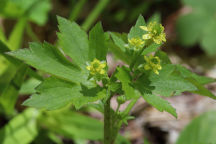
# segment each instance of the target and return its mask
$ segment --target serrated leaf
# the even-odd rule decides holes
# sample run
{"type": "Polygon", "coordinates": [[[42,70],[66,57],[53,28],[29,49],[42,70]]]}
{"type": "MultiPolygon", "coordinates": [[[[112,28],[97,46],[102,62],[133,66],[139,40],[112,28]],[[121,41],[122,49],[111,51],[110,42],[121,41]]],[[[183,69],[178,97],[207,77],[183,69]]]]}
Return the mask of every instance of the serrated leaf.
{"type": "Polygon", "coordinates": [[[124,54],[124,51],[120,50],[122,49],[117,46],[117,44],[116,46],[112,40],[111,41],[110,35],[107,31],[105,34],[106,42],[107,40],[107,45],[109,49],[115,56],[123,61],[128,64],[129,64],[131,60],[125,52],[124,54]]]}
{"type": "Polygon", "coordinates": [[[203,96],[207,96],[213,99],[216,99],[216,96],[212,93],[206,88],[197,81],[195,79],[191,78],[185,78],[190,82],[195,86],[196,86],[197,90],[192,92],[203,96]]]}
{"type": "Polygon", "coordinates": [[[24,105],[31,106],[37,108],[51,110],[57,109],[67,105],[68,103],[74,104],[77,109],[86,104],[96,101],[105,97],[106,95],[106,91],[101,89],[98,87],[89,88],[83,85],[79,85],[59,79],[53,77],[49,77],[51,78],[48,78],[37,87],[36,92],[36,93],[32,95],[29,99],[24,102],[24,105]]]}
{"type": "Polygon", "coordinates": [[[159,75],[157,75],[154,73],[153,72],[145,73],[135,82],[135,86],[143,93],[153,94],[157,95],[166,96],[172,96],[176,94],[180,94],[181,92],[190,91],[194,91],[198,89],[192,84],[188,81],[183,78],[176,70],[175,65],[165,65],[161,68],[163,69],[159,71],[159,75]]]}
{"type": "Polygon", "coordinates": [[[198,82],[203,85],[214,82],[216,82],[216,80],[212,78],[207,77],[198,75],[194,73],[193,73],[184,67],[180,65],[176,65],[177,70],[179,71],[184,78],[192,78],[198,82]]]}
{"type": "Polygon", "coordinates": [[[198,89],[192,84],[186,80],[180,75],[176,69],[175,65],[165,65],[164,67],[163,65],[161,72],[160,70],[159,75],[155,75],[154,73],[151,73],[149,80],[151,81],[150,86],[154,87],[154,88],[153,92],[160,95],[165,96],[171,96],[176,94],[180,94],[181,92],[190,91],[194,91],[198,89]]]}
{"type": "Polygon", "coordinates": [[[112,32],[110,32],[110,34],[116,46],[118,46],[121,50],[121,51],[125,52],[126,49],[125,48],[126,43],[123,41],[125,40],[123,40],[118,36],[114,33],[112,32]]]}
{"type": "Polygon", "coordinates": [[[124,67],[118,68],[117,67],[117,71],[115,75],[115,76],[122,84],[122,89],[124,92],[127,99],[132,99],[130,98],[136,97],[135,89],[131,86],[131,79],[132,79],[130,75],[130,73],[128,69],[129,68],[127,68],[123,66],[124,67]]]}
{"type": "Polygon", "coordinates": [[[30,79],[29,79],[23,83],[20,89],[19,94],[22,95],[28,95],[32,94],[36,92],[35,89],[41,82],[42,81],[32,78],[30,79]]]}
{"type": "Polygon", "coordinates": [[[89,60],[92,61],[93,61],[94,58],[98,58],[96,59],[103,61],[101,60],[106,60],[107,50],[107,46],[105,40],[105,38],[103,30],[101,23],[97,23],[91,30],[89,34],[89,60]]]}
{"type": "Polygon", "coordinates": [[[62,48],[62,49],[65,53],[67,55],[71,57],[73,62],[79,66],[82,67],[86,65],[86,61],[90,60],[89,59],[88,56],[89,52],[88,37],[85,31],[81,29],[79,25],[66,19],[61,17],[57,17],[58,20],[60,33],[58,35],[60,44],[62,48]]]}
{"type": "Polygon", "coordinates": [[[216,118],[216,113],[215,111],[211,111],[205,113],[191,121],[183,130],[180,134],[180,135],[176,143],[177,144],[212,144],[216,143],[216,136],[215,138],[216,128],[215,124],[216,118]]]}
{"type": "Polygon", "coordinates": [[[30,45],[30,49],[22,49],[17,51],[9,52],[10,55],[15,57],[26,62],[28,64],[38,69],[56,76],[67,80],[73,82],[78,82],[85,81],[87,78],[87,74],[85,74],[85,71],[81,71],[71,63],[65,58],[63,58],[59,50],[53,46],[47,43],[42,44],[38,43],[31,43],[30,45]]]}
{"type": "Polygon", "coordinates": [[[162,112],[165,111],[171,114],[175,117],[177,118],[177,114],[175,108],[172,107],[169,102],[165,100],[160,97],[153,94],[142,94],[142,95],[146,102],[150,104],[157,109],[162,112]]]}
{"type": "Polygon", "coordinates": [[[3,144],[28,144],[32,142],[37,135],[38,134],[37,125],[37,120],[36,122],[39,113],[37,110],[30,108],[28,108],[22,113],[16,116],[11,120],[10,120],[8,124],[7,124],[2,128],[0,130],[0,143],[3,144]]]}
{"type": "Polygon", "coordinates": [[[137,20],[135,26],[133,26],[130,30],[129,34],[128,35],[128,39],[137,38],[137,37],[141,38],[143,34],[147,33],[141,29],[140,26],[145,26],[146,24],[144,19],[142,15],[140,15],[137,20]]]}

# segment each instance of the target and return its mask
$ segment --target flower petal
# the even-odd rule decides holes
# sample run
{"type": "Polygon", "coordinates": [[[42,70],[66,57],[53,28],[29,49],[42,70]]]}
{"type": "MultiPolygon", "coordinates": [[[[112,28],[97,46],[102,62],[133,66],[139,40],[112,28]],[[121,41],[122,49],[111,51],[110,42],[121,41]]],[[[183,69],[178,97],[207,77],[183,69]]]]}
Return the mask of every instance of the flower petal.
{"type": "Polygon", "coordinates": [[[147,26],[140,26],[140,28],[146,31],[149,31],[147,26]]]}
{"type": "Polygon", "coordinates": [[[152,35],[150,34],[145,34],[141,37],[145,40],[147,39],[151,39],[152,37],[152,35]]]}

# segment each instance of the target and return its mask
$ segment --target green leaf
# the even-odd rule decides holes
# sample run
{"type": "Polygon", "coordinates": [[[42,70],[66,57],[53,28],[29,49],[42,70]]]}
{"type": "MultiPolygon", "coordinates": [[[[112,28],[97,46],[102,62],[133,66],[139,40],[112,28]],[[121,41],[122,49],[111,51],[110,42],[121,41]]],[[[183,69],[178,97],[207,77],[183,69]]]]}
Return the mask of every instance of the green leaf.
{"type": "Polygon", "coordinates": [[[155,13],[149,18],[148,23],[156,21],[157,23],[161,23],[161,17],[160,13],[157,12],[155,13]]]}
{"type": "Polygon", "coordinates": [[[142,53],[142,55],[146,55],[153,52],[157,51],[161,45],[160,43],[160,45],[156,44],[151,44],[151,45],[144,49],[142,53]]]}
{"type": "Polygon", "coordinates": [[[28,15],[29,15],[29,20],[32,21],[41,26],[45,24],[47,22],[48,18],[48,13],[51,9],[51,4],[50,0],[36,0],[36,1],[32,6],[30,11],[28,15]]]}
{"type": "Polygon", "coordinates": [[[59,111],[47,112],[47,114],[48,116],[42,118],[41,122],[46,125],[49,130],[54,132],[67,138],[76,139],[98,140],[102,140],[103,138],[103,125],[100,121],[84,115],[80,114],[67,110],[61,110],[59,111]]]}
{"type": "Polygon", "coordinates": [[[27,95],[32,94],[36,92],[35,89],[35,88],[42,82],[36,79],[32,78],[30,79],[29,79],[23,83],[20,89],[19,94],[22,95],[27,95]]]}
{"type": "MultiPolygon", "coordinates": [[[[8,114],[8,115],[13,113],[14,109],[14,107],[16,103],[18,96],[19,91],[22,83],[24,80],[27,69],[27,65],[24,64],[20,66],[17,70],[16,74],[13,78],[8,84],[8,85],[3,91],[0,97],[0,103],[2,107],[3,108],[5,113],[8,114]]],[[[7,83],[6,84],[7,86],[7,83]]]]}
{"type": "Polygon", "coordinates": [[[58,35],[60,43],[61,46],[63,51],[65,52],[65,54],[71,57],[74,63],[81,67],[85,66],[87,61],[89,60],[88,56],[89,52],[88,37],[85,31],[82,30],[75,22],[71,22],[61,17],[57,17],[59,25],[60,32],[58,35]]]}
{"type": "Polygon", "coordinates": [[[195,12],[185,15],[182,16],[178,19],[177,24],[177,30],[178,38],[181,43],[182,44],[186,46],[191,46],[198,42],[198,40],[202,38],[203,29],[208,25],[209,18],[205,13],[199,12],[195,12]]]}
{"type": "Polygon", "coordinates": [[[101,23],[97,23],[91,30],[89,34],[89,59],[91,62],[94,58],[98,58],[96,59],[103,61],[101,60],[106,60],[107,50],[107,46],[105,40],[105,38],[103,30],[101,23]]]}
{"type": "Polygon", "coordinates": [[[37,125],[37,120],[36,122],[39,113],[37,110],[30,108],[28,108],[22,113],[13,118],[13,119],[9,121],[9,123],[4,126],[4,127],[0,129],[0,143],[3,144],[28,144],[32,142],[37,135],[38,134],[37,125]]]}
{"type": "Polygon", "coordinates": [[[128,39],[137,38],[137,37],[141,38],[143,34],[147,33],[141,29],[140,26],[145,26],[146,24],[144,19],[142,15],[140,15],[137,20],[135,26],[133,26],[130,30],[129,34],[128,35],[128,39]]]}
{"type": "Polygon", "coordinates": [[[52,77],[48,78],[43,82],[36,88],[36,93],[32,95],[29,99],[24,102],[24,105],[42,109],[52,110],[60,108],[65,106],[70,103],[74,104],[77,109],[86,104],[96,101],[105,97],[106,95],[106,90],[103,90],[99,87],[93,87],[89,88],[83,85],[76,85],[70,82],[69,82],[52,77]]]}
{"type": "Polygon", "coordinates": [[[117,68],[117,74],[116,72],[115,76],[122,84],[122,89],[124,92],[127,99],[129,99],[133,98],[137,96],[135,92],[135,89],[131,86],[131,82],[132,78],[131,79],[129,68],[127,68],[123,66],[121,68],[117,68]]]}
{"type": "Polygon", "coordinates": [[[110,37],[110,35],[107,31],[105,34],[105,35],[107,43],[107,45],[109,49],[115,56],[123,61],[128,64],[131,62],[130,56],[129,58],[128,55],[121,50],[121,48],[120,48],[116,45],[114,44],[110,37]]]}
{"type": "Polygon", "coordinates": [[[6,18],[15,18],[17,19],[25,17],[29,20],[32,21],[37,24],[42,25],[47,21],[48,13],[51,8],[50,0],[32,0],[28,1],[24,0],[8,0],[4,2],[6,3],[1,4],[0,7],[0,15],[6,18]]]}
{"type": "Polygon", "coordinates": [[[161,68],[163,69],[159,71],[159,75],[156,75],[156,74],[152,72],[144,74],[143,76],[138,79],[137,84],[138,85],[142,85],[143,89],[146,90],[147,93],[153,94],[157,94],[163,96],[172,96],[176,94],[180,94],[181,92],[190,91],[194,91],[198,89],[192,84],[188,81],[183,78],[176,69],[175,65],[173,65],[167,64],[169,65],[165,65],[161,68]]]}
{"type": "Polygon", "coordinates": [[[176,73],[176,67],[175,69],[174,65],[166,65],[168,66],[163,66],[162,70],[160,72],[159,76],[154,75],[150,78],[152,82],[151,86],[153,86],[155,87],[154,92],[163,96],[170,96],[176,94],[180,94],[181,92],[190,91],[194,91],[198,89],[192,84],[179,75],[177,71],[176,73]]]}
{"type": "Polygon", "coordinates": [[[196,93],[200,95],[207,96],[213,99],[216,99],[216,96],[212,93],[206,88],[197,81],[195,79],[191,78],[185,78],[190,82],[195,86],[196,86],[197,89],[198,90],[194,91],[191,92],[196,93]]]}
{"type": "Polygon", "coordinates": [[[203,85],[211,83],[216,82],[216,80],[212,78],[207,77],[198,75],[194,73],[193,73],[184,67],[180,65],[176,65],[177,70],[179,71],[184,78],[192,78],[198,82],[203,85]]]}
{"type": "Polygon", "coordinates": [[[146,102],[150,104],[157,109],[162,112],[165,111],[166,111],[171,114],[175,117],[177,118],[177,114],[175,108],[172,107],[169,102],[165,100],[160,97],[153,94],[142,94],[142,95],[146,102]]]}
{"type": "Polygon", "coordinates": [[[71,63],[67,59],[63,57],[59,50],[53,46],[45,42],[44,44],[36,43],[31,43],[30,45],[30,49],[22,49],[17,51],[9,52],[10,55],[15,57],[26,62],[28,64],[38,69],[56,76],[67,80],[73,82],[79,82],[84,81],[87,79],[87,75],[85,72],[87,71],[81,71],[71,63]]]}
{"type": "Polygon", "coordinates": [[[191,121],[192,122],[188,124],[180,134],[180,135],[176,143],[177,144],[212,144],[216,143],[216,139],[215,135],[216,131],[216,127],[215,123],[216,119],[216,113],[215,111],[211,111],[205,113],[191,121]]]}
{"type": "Polygon", "coordinates": [[[209,56],[214,56],[216,53],[216,43],[214,38],[216,35],[216,20],[214,19],[213,18],[212,23],[211,21],[205,29],[203,33],[203,37],[201,43],[201,45],[202,47],[209,56]]]}
{"type": "Polygon", "coordinates": [[[209,13],[210,14],[214,14],[215,10],[216,11],[214,6],[216,5],[216,2],[212,0],[204,0],[206,1],[200,0],[182,0],[182,2],[186,5],[191,7],[195,10],[199,10],[202,9],[209,13]]]}
{"type": "Polygon", "coordinates": [[[118,46],[121,50],[121,51],[125,52],[126,49],[125,48],[126,43],[123,41],[125,40],[123,40],[118,36],[114,33],[112,32],[110,32],[110,34],[116,46],[118,46]]]}

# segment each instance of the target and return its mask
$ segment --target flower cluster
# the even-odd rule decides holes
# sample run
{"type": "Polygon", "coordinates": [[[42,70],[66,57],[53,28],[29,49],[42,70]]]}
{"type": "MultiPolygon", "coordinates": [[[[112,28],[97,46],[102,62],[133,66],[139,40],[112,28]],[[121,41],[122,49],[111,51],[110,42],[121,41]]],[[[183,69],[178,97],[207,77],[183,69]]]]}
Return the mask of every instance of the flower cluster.
{"type": "Polygon", "coordinates": [[[163,69],[162,68],[160,62],[160,58],[156,56],[151,55],[149,56],[144,56],[144,58],[146,62],[145,66],[144,64],[144,69],[147,70],[151,70],[156,74],[158,75],[159,74],[159,70],[163,69]]]}
{"type": "Polygon", "coordinates": [[[160,24],[159,24],[156,22],[151,22],[146,26],[140,26],[141,29],[147,32],[147,34],[145,34],[141,37],[145,40],[151,40],[157,44],[161,44],[162,42],[166,42],[166,36],[164,32],[164,27],[160,24]]]}
{"type": "Polygon", "coordinates": [[[102,61],[99,61],[99,60],[95,58],[90,64],[90,65],[87,66],[86,69],[89,70],[89,71],[91,75],[91,76],[96,78],[96,80],[102,80],[100,79],[106,75],[106,69],[105,71],[106,66],[106,62],[102,61]]]}
{"type": "Polygon", "coordinates": [[[131,46],[136,50],[138,50],[143,47],[144,43],[144,41],[142,39],[138,38],[131,38],[133,39],[128,39],[129,45],[131,46]]]}

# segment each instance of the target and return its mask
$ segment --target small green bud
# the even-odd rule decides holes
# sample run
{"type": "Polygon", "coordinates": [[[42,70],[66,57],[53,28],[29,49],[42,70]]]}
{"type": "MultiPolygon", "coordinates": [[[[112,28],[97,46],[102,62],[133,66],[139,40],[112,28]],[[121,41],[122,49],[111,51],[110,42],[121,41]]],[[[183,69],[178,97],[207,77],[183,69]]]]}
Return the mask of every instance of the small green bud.
{"type": "Polygon", "coordinates": [[[117,99],[118,104],[122,104],[126,102],[126,98],[123,94],[122,96],[118,96],[117,99]]]}

